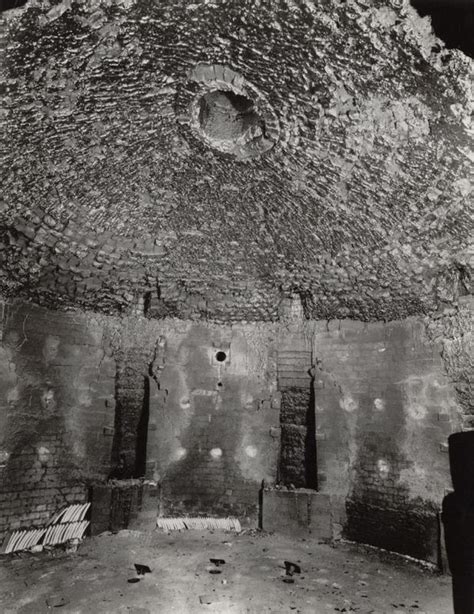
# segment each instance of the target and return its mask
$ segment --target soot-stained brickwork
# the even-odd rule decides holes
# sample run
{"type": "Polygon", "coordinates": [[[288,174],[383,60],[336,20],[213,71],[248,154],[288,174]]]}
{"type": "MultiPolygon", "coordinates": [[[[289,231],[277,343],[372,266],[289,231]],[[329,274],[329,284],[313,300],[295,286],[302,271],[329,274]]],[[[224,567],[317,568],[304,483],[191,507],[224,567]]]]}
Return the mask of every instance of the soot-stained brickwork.
{"type": "MultiPolygon", "coordinates": [[[[315,380],[318,467],[325,479],[320,481],[320,489],[332,494],[335,518],[346,538],[438,563],[439,512],[445,491],[451,487],[448,456],[447,436],[463,428],[465,411],[441,355],[443,346],[434,340],[430,331],[431,322],[418,319],[409,319],[403,322],[365,325],[359,322],[345,321],[316,325],[314,343],[317,365],[315,380]]],[[[467,316],[457,313],[458,326],[467,316]]]]}
{"type": "Polygon", "coordinates": [[[469,211],[470,186],[468,74],[473,63],[458,50],[447,51],[406,0],[253,1],[192,3],[186,1],[116,0],[47,2],[31,0],[22,8],[1,14],[5,93],[1,118],[3,176],[0,212],[0,292],[51,305],[77,305],[106,312],[128,312],[139,297],[150,295],[161,302],[159,314],[219,320],[276,320],[280,292],[302,292],[308,316],[316,318],[392,319],[427,312],[440,302],[455,304],[469,263],[467,249],[473,223],[469,211]],[[196,97],[230,89],[253,103],[259,120],[250,124],[244,142],[271,142],[272,146],[245,161],[204,141],[195,124],[196,97]]]}
{"type": "Polygon", "coordinates": [[[0,541],[7,530],[44,525],[58,511],[67,505],[87,500],[89,483],[105,479],[109,472],[112,442],[109,432],[113,431],[115,363],[104,343],[101,327],[83,315],[50,312],[31,306],[10,305],[2,303],[2,338],[0,342],[0,541]]]}

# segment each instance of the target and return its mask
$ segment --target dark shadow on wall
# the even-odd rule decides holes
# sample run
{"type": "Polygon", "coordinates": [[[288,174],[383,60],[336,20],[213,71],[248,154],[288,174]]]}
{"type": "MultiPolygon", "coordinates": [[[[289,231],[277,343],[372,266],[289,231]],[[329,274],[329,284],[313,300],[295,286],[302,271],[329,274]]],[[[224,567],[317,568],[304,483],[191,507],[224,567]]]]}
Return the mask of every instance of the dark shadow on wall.
{"type": "Polygon", "coordinates": [[[351,540],[437,563],[439,547],[439,511],[436,505],[419,497],[412,497],[407,486],[400,481],[401,472],[411,467],[413,463],[403,455],[401,442],[404,436],[405,424],[401,394],[396,385],[387,389],[387,398],[390,399],[385,416],[372,413],[373,399],[368,395],[361,398],[356,434],[357,448],[357,456],[354,466],[354,476],[352,490],[346,503],[347,522],[344,536],[351,540]]]}
{"type": "Polygon", "coordinates": [[[150,386],[148,377],[144,377],[143,396],[143,402],[142,409],[137,428],[135,463],[135,478],[144,477],[146,472],[147,450],[147,437],[148,433],[149,411],[150,386]]]}
{"type": "Polygon", "coordinates": [[[117,370],[115,395],[116,403],[114,426],[114,437],[112,449],[112,470],[108,479],[127,479],[143,477],[146,471],[146,455],[149,414],[149,382],[148,377],[143,375],[139,369],[135,369],[127,360],[122,358],[120,366],[117,370]]]}
{"type": "Polygon", "coordinates": [[[315,397],[313,381],[311,379],[310,398],[307,410],[307,415],[306,422],[307,430],[305,446],[305,465],[306,487],[317,490],[318,484],[317,473],[318,475],[317,458],[316,429],[315,408],[315,397]]]}

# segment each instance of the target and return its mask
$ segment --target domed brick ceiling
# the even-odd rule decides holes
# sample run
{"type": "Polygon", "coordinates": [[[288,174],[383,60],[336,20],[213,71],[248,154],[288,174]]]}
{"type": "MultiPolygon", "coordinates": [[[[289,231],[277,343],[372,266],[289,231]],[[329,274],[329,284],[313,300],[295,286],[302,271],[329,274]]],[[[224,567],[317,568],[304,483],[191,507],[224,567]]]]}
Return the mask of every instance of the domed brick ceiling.
{"type": "Polygon", "coordinates": [[[282,295],[300,293],[308,316],[319,318],[391,319],[431,311],[469,291],[469,243],[473,228],[469,177],[470,159],[468,85],[472,61],[458,51],[447,51],[432,34],[428,19],[421,19],[405,0],[266,0],[181,2],[142,0],[65,0],[57,4],[32,0],[25,7],[2,14],[5,102],[2,108],[4,173],[0,219],[0,293],[56,307],[76,306],[113,313],[142,307],[154,316],[207,317],[221,321],[276,319],[282,295]]]}

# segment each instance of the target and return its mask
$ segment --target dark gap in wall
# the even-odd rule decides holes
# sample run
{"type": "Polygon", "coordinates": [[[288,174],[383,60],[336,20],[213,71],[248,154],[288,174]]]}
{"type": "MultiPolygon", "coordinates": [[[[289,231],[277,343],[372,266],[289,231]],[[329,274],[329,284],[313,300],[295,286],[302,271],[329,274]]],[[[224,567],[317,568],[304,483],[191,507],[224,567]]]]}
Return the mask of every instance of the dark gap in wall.
{"type": "Polygon", "coordinates": [[[312,318],[312,303],[311,298],[312,298],[310,293],[306,291],[299,291],[297,293],[300,299],[303,311],[304,318],[308,320],[312,318]]]}
{"type": "Polygon", "coordinates": [[[317,461],[316,438],[315,402],[314,393],[313,378],[311,381],[310,397],[307,409],[306,423],[307,427],[305,447],[305,463],[306,487],[317,490],[318,486],[317,475],[317,461]]]}
{"type": "Polygon", "coordinates": [[[258,526],[261,530],[263,527],[263,496],[265,484],[262,481],[262,486],[259,491],[258,498],[259,498],[258,511],[258,526]]]}
{"type": "Polygon", "coordinates": [[[145,476],[146,470],[147,446],[147,440],[149,416],[149,406],[150,390],[149,377],[144,377],[143,401],[142,410],[138,424],[136,442],[136,451],[135,476],[136,478],[145,476]]]}
{"type": "Polygon", "coordinates": [[[148,293],[145,293],[143,298],[144,302],[144,315],[146,316],[149,312],[151,306],[152,300],[152,293],[150,292],[146,292],[148,293]]]}
{"type": "MultiPolygon", "coordinates": [[[[470,294],[472,289],[471,275],[468,267],[462,264],[458,263],[456,265],[457,270],[458,282],[458,292],[459,296],[466,296],[470,294]]],[[[474,36],[474,23],[473,25],[473,38],[474,36]]]]}
{"type": "Polygon", "coordinates": [[[474,58],[474,3],[470,0],[411,0],[411,4],[417,11],[421,17],[430,16],[434,32],[445,44],[447,48],[455,48],[459,49],[469,56],[474,58]]]}
{"type": "Polygon", "coordinates": [[[124,478],[125,466],[124,458],[121,452],[122,444],[122,409],[121,404],[118,399],[117,390],[117,376],[116,374],[115,391],[115,395],[116,403],[114,419],[114,434],[112,446],[111,461],[111,471],[109,475],[109,479],[119,479],[124,478]]]}
{"type": "Polygon", "coordinates": [[[119,358],[116,374],[115,389],[116,404],[114,426],[114,438],[112,448],[112,470],[108,479],[130,479],[144,476],[146,471],[146,451],[149,411],[149,398],[150,394],[148,376],[144,376],[143,365],[135,363],[139,358],[133,352],[119,358]]]}

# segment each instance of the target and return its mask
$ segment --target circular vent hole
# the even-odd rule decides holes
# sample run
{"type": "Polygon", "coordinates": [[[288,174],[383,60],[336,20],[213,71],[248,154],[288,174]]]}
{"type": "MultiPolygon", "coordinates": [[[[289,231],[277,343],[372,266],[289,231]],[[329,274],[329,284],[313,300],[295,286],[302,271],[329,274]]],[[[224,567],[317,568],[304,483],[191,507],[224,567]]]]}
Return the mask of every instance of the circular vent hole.
{"type": "Polygon", "coordinates": [[[263,135],[264,131],[264,122],[255,110],[253,101],[245,96],[236,94],[230,91],[215,90],[207,93],[199,100],[199,123],[202,130],[208,138],[217,141],[224,141],[235,142],[240,139],[250,140],[263,135]]]}
{"type": "Polygon", "coordinates": [[[218,362],[223,362],[225,361],[227,357],[226,353],[222,351],[218,351],[215,356],[215,357],[218,362]]]}

